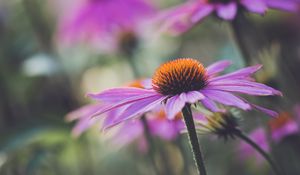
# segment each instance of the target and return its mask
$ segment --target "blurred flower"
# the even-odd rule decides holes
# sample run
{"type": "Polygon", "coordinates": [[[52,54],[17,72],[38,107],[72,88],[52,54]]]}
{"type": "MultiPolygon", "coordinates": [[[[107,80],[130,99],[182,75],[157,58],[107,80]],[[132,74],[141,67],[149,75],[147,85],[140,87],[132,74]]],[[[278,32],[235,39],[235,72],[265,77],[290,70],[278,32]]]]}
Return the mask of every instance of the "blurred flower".
{"type": "Polygon", "coordinates": [[[77,5],[78,7],[68,11],[65,15],[61,17],[59,24],[59,39],[71,44],[78,41],[85,41],[97,48],[99,48],[105,51],[113,51],[125,42],[130,44],[134,44],[142,22],[145,22],[146,18],[154,13],[154,7],[145,0],[86,0],[81,4],[77,5]]]}
{"type": "MultiPolygon", "coordinates": [[[[241,141],[239,146],[239,150],[240,154],[239,154],[242,159],[255,158],[257,165],[260,165],[265,161],[262,155],[257,152],[253,147],[244,141],[241,141]]],[[[270,152],[270,148],[267,139],[266,133],[264,129],[262,128],[258,128],[251,132],[249,136],[249,137],[266,152],[270,152]]]]}
{"type": "Polygon", "coordinates": [[[294,134],[299,132],[299,127],[295,120],[292,117],[290,113],[286,112],[281,112],[283,113],[280,113],[278,118],[272,119],[269,123],[269,124],[271,131],[271,135],[273,141],[278,142],[281,140],[285,137],[289,135],[294,134]]]}
{"type": "MultiPolygon", "coordinates": [[[[150,112],[144,115],[147,119],[147,123],[149,127],[149,131],[152,136],[157,137],[164,140],[170,141],[176,139],[180,132],[180,131],[184,129],[184,123],[182,120],[181,114],[178,114],[175,120],[167,120],[165,113],[162,108],[150,112]]],[[[120,147],[127,145],[137,140],[138,141],[139,149],[143,152],[147,150],[148,146],[144,133],[144,127],[141,120],[131,120],[121,124],[117,131],[110,138],[111,142],[120,147]]]]}
{"type": "Polygon", "coordinates": [[[239,8],[244,9],[250,12],[260,14],[264,14],[269,8],[280,9],[278,10],[296,11],[299,7],[299,0],[239,0],[241,1],[233,0],[190,0],[183,4],[173,8],[167,10],[162,13],[160,19],[163,23],[162,29],[169,31],[172,33],[177,34],[181,33],[189,29],[200,21],[207,16],[215,12],[217,16],[225,20],[233,20],[238,12],[239,8]]]}
{"type": "Polygon", "coordinates": [[[143,114],[154,109],[164,103],[167,117],[172,120],[183,108],[187,104],[192,104],[200,102],[208,109],[214,112],[224,111],[219,108],[216,102],[222,104],[239,108],[245,110],[256,109],[264,112],[272,116],[277,116],[276,112],[269,110],[247,102],[247,101],[233,94],[234,93],[239,93],[258,96],[281,95],[279,91],[265,85],[253,81],[251,75],[260,69],[260,65],[244,68],[218,77],[218,73],[222,71],[231,64],[227,61],[220,61],[206,68],[198,61],[194,59],[182,58],[165,63],[158,68],[152,78],[152,89],[130,88],[115,88],[103,91],[97,94],[89,94],[90,97],[101,102],[107,102],[107,106],[98,110],[92,115],[95,117],[113,110],[125,108],[123,113],[115,120],[115,125],[131,119],[134,119],[143,114]]]}

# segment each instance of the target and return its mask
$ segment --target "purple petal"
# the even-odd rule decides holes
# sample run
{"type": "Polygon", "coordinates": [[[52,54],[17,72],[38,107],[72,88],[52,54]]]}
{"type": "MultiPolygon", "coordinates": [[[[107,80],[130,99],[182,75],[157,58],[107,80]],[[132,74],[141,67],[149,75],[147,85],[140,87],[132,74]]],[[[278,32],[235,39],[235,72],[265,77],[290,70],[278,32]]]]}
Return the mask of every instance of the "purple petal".
{"type": "MultiPolygon", "coordinates": [[[[266,85],[259,83],[251,81],[243,80],[239,80],[231,79],[233,80],[228,79],[227,80],[223,80],[211,82],[210,81],[209,86],[213,88],[218,87],[222,87],[226,86],[233,87],[231,86],[235,87],[239,86],[242,88],[246,87],[255,91],[263,90],[264,91],[270,91],[266,94],[274,95],[278,95],[282,96],[282,94],[281,92],[270,87],[266,85]]],[[[219,88],[222,90],[225,90],[221,88],[219,88]]]]}
{"type": "Polygon", "coordinates": [[[247,103],[241,99],[237,97],[230,93],[222,91],[214,90],[202,90],[201,92],[207,97],[222,104],[227,105],[234,106],[240,108],[244,110],[248,110],[251,109],[251,106],[247,103]]]}
{"type": "Polygon", "coordinates": [[[262,65],[257,65],[249,67],[248,67],[241,69],[238,70],[231,73],[226,74],[221,76],[214,77],[209,80],[210,82],[219,80],[232,79],[243,79],[247,78],[246,79],[250,77],[250,76],[256,72],[261,69],[262,65]]]}
{"type": "Polygon", "coordinates": [[[136,96],[129,98],[127,98],[119,102],[114,103],[112,104],[108,104],[104,107],[95,112],[91,117],[97,116],[112,110],[117,109],[126,105],[128,105],[133,104],[137,102],[146,100],[147,99],[151,99],[157,97],[163,97],[159,94],[149,96],[149,94],[145,95],[142,95],[136,96]]]}
{"type": "Polygon", "coordinates": [[[179,130],[176,125],[177,125],[177,121],[178,122],[184,123],[180,120],[181,121],[170,120],[164,119],[166,120],[157,119],[159,120],[155,120],[151,119],[153,120],[148,120],[149,125],[151,134],[158,136],[163,139],[168,140],[172,140],[176,138],[179,134],[180,131],[179,130]]]}
{"type": "Polygon", "coordinates": [[[231,92],[242,93],[244,94],[260,96],[265,96],[274,95],[274,94],[271,90],[258,88],[253,87],[241,86],[223,86],[219,85],[217,86],[209,86],[205,89],[214,90],[224,91],[231,92]]]}
{"type": "Polygon", "coordinates": [[[166,97],[156,96],[154,96],[149,98],[143,99],[131,104],[113,123],[108,127],[110,127],[114,126],[120,123],[142,114],[147,112],[152,109],[158,106],[166,97]]]}
{"type": "Polygon", "coordinates": [[[266,2],[269,7],[277,9],[282,10],[288,11],[295,12],[298,10],[299,10],[300,1],[298,0],[267,0],[266,2]]]}
{"type": "Polygon", "coordinates": [[[198,7],[193,11],[195,11],[191,18],[191,21],[194,23],[196,23],[203,19],[205,17],[209,15],[214,9],[214,7],[212,5],[208,4],[204,4],[202,5],[198,5],[198,7]]]}
{"type": "Polygon", "coordinates": [[[125,146],[131,143],[135,140],[142,136],[143,136],[143,131],[144,133],[143,127],[140,121],[129,121],[121,125],[121,126],[116,133],[112,135],[111,139],[113,144],[116,145],[121,146],[119,147],[125,146]]]}
{"type": "Polygon", "coordinates": [[[176,35],[186,31],[192,27],[194,25],[193,24],[190,19],[191,16],[198,4],[198,2],[188,2],[181,5],[180,5],[162,12],[158,18],[158,21],[162,21],[161,30],[161,31],[165,32],[166,31],[176,35]]]}
{"type": "Polygon", "coordinates": [[[122,107],[117,108],[119,109],[112,110],[108,112],[106,117],[105,118],[101,127],[102,130],[104,131],[108,128],[112,126],[117,119],[129,106],[130,105],[126,105],[122,107]]]}
{"type": "Polygon", "coordinates": [[[255,13],[264,14],[266,12],[267,8],[267,6],[265,0],[241,0],[241,4],[242,4],[250,11],[255,13]]]}
{"type": "Polygon", "coordinates": [[[191,104],[192,104],[200,100],[205,98],[203,94],[201,92],[195,91],[190,91],[192,92],[182,93],[181,98],[183,100],[191,104]]]}
{"type": "Polygon", "coordinates": [[[219,4],[216,6],[217,10],[217,15],[221,18],[222,18],[226,20],[233,20],[236,15],[237,11],[237,6],[236,2],[230,2],[232,3],[224,4],[219,4]]]}
{"type": "Polygon", "coordinates": [[[289,123],[285,123],[284,126],[281,127],[274,130],[272,130],[272,139],[277,142],[281,141],[283,138],[289,135],[291,135],[299,132],[299,128],[296,122],[292,120],[290,121],[287,122],[289,123]]]}
{"type": "Polygon", "coordinates": [[[152,90],[146,90],[146,89],[127,87],[129,88],[116,88],[103,91],[101,93],[95,94],[88,94],[89,97],[95,99],[95,100],[99,100],[101,101],[115,103],[130,97],[142,95],[147,96],[151,96],[156,94],[156,92],[152,90]]]}
{"type": "Polygon", "coordinates": [[[180,96],[181,95],[177,95],[172,97],[167,100],[165,108],[167,117],[168,119],[173,120],[177,114],[181,111],[184,106],[186,102],[186,101],[181,99],[180,96]]]}
{"type": "Polygon", "coordinates": [[[97,120],[89,118],[90,117],[84,117],[86,118],[81,118],[76,124],[72,130],[72,135],[75,137],[79,137],[82,133],[93,125],[97,122],[97,120]]]}
{"type": "Polygon", "coordinates": [[[223,71],[224,70],[233,63],[230,62],[232,61],[224,60],[223,61],[219,61],[211,65],[206,68],[207,74],[209,76],[214,75],[212,74],[216,74],[223,71]]]}
{"type": "Polygon", "coordinates": [[[260,106],[253,104],[250,105],[255,109],[264,113],[268,114],[269,116],[276,117],[278,116],[278,113],[274,111],[260,106]]]}
{"type": "Polygon", "coordinates": [[[106,106],[102,104],[88,104],[90,105],[86,105],[67,114],[66,116],[66,120],[68,121],[72,121],[80,118],[84,118],[89,116],[91,115],[100,109],[101,108],[106,106]]]}
{"type": "Polygon", "coordinates": [[[202,99],[201,102],[203,105],[205,107],[211,111],[214,112],[224,112],[224,110],[219,108],[215,102],[208,98],[204,98],[206,99],[202,99]]]}

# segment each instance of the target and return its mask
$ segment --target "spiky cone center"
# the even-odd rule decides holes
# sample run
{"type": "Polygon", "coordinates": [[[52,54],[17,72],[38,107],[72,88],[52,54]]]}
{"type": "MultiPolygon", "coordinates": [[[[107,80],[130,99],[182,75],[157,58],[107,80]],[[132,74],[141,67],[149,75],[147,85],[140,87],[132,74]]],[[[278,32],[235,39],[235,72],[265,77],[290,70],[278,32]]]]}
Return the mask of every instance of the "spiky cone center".
{"type": "Polygon", "coordinates": [[[204,88],[207,84],[207,79],[206,70],[202,64],[198,61],[194,59],[188,58],[180,58],[163,64],[157,69],[152,79],[152,83],[153,89],[160,93],[164,95],[178,95],[184,92],[197,91],[204,88]]]}

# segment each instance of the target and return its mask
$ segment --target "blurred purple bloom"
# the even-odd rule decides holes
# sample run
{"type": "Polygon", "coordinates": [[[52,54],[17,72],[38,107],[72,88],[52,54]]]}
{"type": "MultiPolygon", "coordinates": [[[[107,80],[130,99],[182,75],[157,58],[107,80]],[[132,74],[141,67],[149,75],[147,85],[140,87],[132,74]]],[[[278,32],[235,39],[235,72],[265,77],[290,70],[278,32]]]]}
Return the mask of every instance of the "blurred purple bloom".
{"type": "Polygon", "coordinates": [[[117,48],[120,37],[122,37],[128,33],[134,33],[138,32],[141,22],[144,22],[146,18],[154,13],[154,9],[152,5],[145,0],[84,0],[84,2],[71,9],[67,9],[67,13],[62,16],[59,23],[59,38],[68,43],[71,43],[79,41],[86,41],[88,42],[97,48],[100,48],[104,50],[112,50],[117,48]]]}
{"type": "Polygon", "coordinates": [[[163,103],[167,117],[171,120],[179,113],[186,104],[193,104],[199,102],[208,109],[214,112],[224,111],[218,107],[217,102],[224,105],[236,107],[245,110],[257,109],[267,113],[272,116],[277,116],[276,112],[254,105],[232,93],[237,93],[258,96],[281,95],[279,91],[260,83],[254,82],[251,75],[260,69],[260,65],[244,68],[231,73],[219,76],[218,74],[229,66],[231,62],[225,61],[220,61],[206,68],[197,60],[184,58],[167,62],[158,68],[152,79],[152,89],[128,88],[117,88],[111,89],[95,94],[89,94],[90,97],[100,102],[110,103],[107,107],[101,108],[91,116],[96,117],[107,112],[123,108],[124,110],[117,118],[113,124],[116,125],[125,121],[137,118],[149,111],[153,110],[163,103]]]}
{"type": "MultiPolygon", "coordinates": [[[[239,146],[239,150],[240,154],[239,154],[242,159],[254,158],[257,165],[260,165],[264,163],[265,161],[261,154],[260,154],[251,146],[247,143],[243,141],[241,141],[239,146]]],[[[264,129],[263,128],[259,128],[250,133],[249,137],[259,146],[265,151],[269,153],[270,149],[267,139],[266,133],[264,129]]]]}
{"type": "Polygon", "coordinates": [[[299,0],[239,0],[241,1],[233,0],[189,0],[185,3],[164,11],[160,16],[159,21],[162,21],[162,31],[168,31],[174,34],[178,34],[184,32],[189,29],[195,25],[207,16],[215,12],[217,16],[225,20],[232,20],[235,18],[239,8],[243,7],[245,9],[250,12],[260,14],[265,14],[269,8],[295,12],[294,11],[298,11],[300,2],[299,0]]]}
{"type": "Polygon", "coordinates": [[[271,131],[271,135],[272,139],[276,142],[280,142],[283,138],[289,135],[294,134],[299,132],[299,127],[295,120],[292,117],[288,112],[283,112],[281,113],[280,113],[278,118],[272,119],[269,123],[269,124],[271,131]]]}

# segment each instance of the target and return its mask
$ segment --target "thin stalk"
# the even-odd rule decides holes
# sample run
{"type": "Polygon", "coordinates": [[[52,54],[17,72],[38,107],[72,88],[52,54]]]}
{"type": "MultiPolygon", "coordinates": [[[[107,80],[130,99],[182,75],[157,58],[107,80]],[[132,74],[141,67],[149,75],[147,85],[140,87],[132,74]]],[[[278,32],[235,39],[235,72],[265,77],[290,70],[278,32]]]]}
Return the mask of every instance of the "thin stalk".
{"type": "Polygon", "coordinates": [[[257,56],[258,51],[259,51],[265,42],[266,42],[264,38],[253,23],[247,19],[242,11],[239,11],[236,17],[233,21],[230,22],[231,27],[233,36],[236,44],[239,49],[242,56],[246,64],[251,64],[251,63],[257,56]]]}
{"type": "Polygon", "coordinates": [[[206,171],[203,158],[200,147],[199,141],[197,135],[193,118],[191,110],[190,105],[186,105],[182,110],[182,112],[187,129],[190,143],[192,150],[195,162],[197,167],[198,173],[200,175],[205,175],[207,174],[206,171]]]}
{"type": "Polygon", "coordinates": [[[265,159],[270,165],[276,175],[282,175],[279,171],[275,163],[267,153],[258,145],[251,139],[246,135],[242,132],[241,131],[237,131],[236,133],[235,131],[235,135],[247,143],[251,146],[262,155],[265,159]]]}

